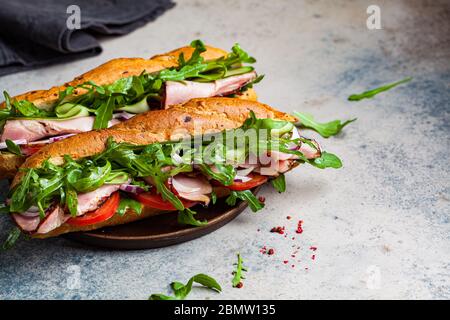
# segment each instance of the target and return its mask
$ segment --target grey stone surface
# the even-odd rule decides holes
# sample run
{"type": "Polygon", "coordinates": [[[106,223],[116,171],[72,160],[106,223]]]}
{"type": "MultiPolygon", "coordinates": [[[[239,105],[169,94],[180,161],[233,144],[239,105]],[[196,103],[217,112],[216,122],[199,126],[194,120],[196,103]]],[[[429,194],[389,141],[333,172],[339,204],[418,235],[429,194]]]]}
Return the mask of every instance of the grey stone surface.
{"type": "MultiPolygon", "coordinates": [[[[186,281],[191,275],[202,272],[215,276],[225,289],[220,295],[202,289],[194,290],[189,298],[206,299],[269,299],[348,298],[352,299],[415,298],[450,299],[449,263],[450,259],[449,219],[450,209],[450,37],[450,9],[447,1],[223,1],[179,1],[177,6],[155,22],[127,36],[104,40],[104,51],[102,55],[84,60],[0,78],[0,87],[13,94],[61,83],[111,58],[122,56],[149,56],[184,45],[197,37],[213,45],[228,49],[236,41],[258,58],[257,69],[267,77],[257,88],[260,100],[286,111],[299,110],[312,113],[320,120],[357,117],[357,121],[336,137],[324,139],[311,132],[304,133],[321,141],[325,149],[340,155],[344,162],[344,169],[322,171],[304,165],[287,176],[288,190],[281,196],[266,186],[262,192],[268,205],[261,213],[254,214],[247,210],[231,223],[208,236],[180,245],[149,251],[111,251],[86,247],[61,239],[21,241],[14,250],[0,254],[0,299],[146,299],[150,293],[169,292],[168,284],[174,280],[186,281]],[[353,103],[346,100],[347,95],[412,75],[413,82],[368,100],[353,103]],[[231,273],[237,251],[242,253],[249,270],[243,289],[231,289],[231,273]],[[374,2],[381,6],[382,30],[369,31],[366,27],[366,7],[374,2]],[[80,266],[81,281],[79,289],[70,289],[71,268],[80,266]],[[270,227],[286,225],[288,237],[268,232],[270,227]],[[304,232],[296,235],[294,231],[299,218],[304,221],[304,232]],[[273,256],[263,255],[259,251],[262,246],[276,249],[273,256]],[[301,247],[294,260],[291,255],[297,246],[301,247]],[[317,246],[315,253],[309,246],[317,246]]],[[[7,216],[0,216],[0,231],[3,235],[12,226],[7,216]]]]}

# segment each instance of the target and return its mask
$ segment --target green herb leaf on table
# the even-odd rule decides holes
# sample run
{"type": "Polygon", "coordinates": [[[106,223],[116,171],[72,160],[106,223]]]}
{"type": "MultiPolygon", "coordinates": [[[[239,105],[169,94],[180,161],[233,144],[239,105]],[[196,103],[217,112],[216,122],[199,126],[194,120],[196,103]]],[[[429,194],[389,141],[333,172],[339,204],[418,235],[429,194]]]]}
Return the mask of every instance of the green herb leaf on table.
{"type": "Polygon", "coordinates": [[[13,227],[15,228],[11,229],[6,239],[2,245],[1,247],[2,251],[5,251],[11,249],[15,244],[19,238],[21,234],[21,232],[19,228],[17,227],[13,227]]]}
{"type": "Polygon", "coordinates": [[[286,190],[285,174],[281,174],[274,179],[271,180],[271,182],[272,186],[280,193],[285,192],[286,190]]]}
{"type": "Polygon", "coordinates": [[[174,292],[174,296],[170,296],[162,294],[152,294],[149,298],[149,300],[184,300],[189,294],[191,292],[193,283],[197,283],[207,288],[220,293],[222,289],[218,282],[213,278],[205,274],[197,274],[189,279],[186,285],[179,282],[172,282],[171,287],[174,292]]]}
{"type": "Polygon", "coordinates": [[[414,78],[410,77],[409,77],[402,80],[382,86],[378,88],[366,91],[360,94],[353,94],[348,97],[349,102],[350,101],[359,101],[363,99],[373,98],[376,95],[382,92],[387,91],[397,86],[408,82],[412,80],[414,78]]]}
{"type": "Polygon", "coordinates": [[[17,155],[21,156],[22,154],[20,147],[15,143],[11,140],[7,139],[5,141],[7,148],[8,151],[16,155],[17,155]]]}
{"type": "Polygon", "coordinates": [[[314,159],[309,161],[311,162],[309,163],[316,167],[322,169],[329,168],[333,168],[337,169],[342,167],[342,163],[340,159],[335,155],[324,151],[319,158],[314,159]]]}
{"type": "Polygon", "coordinates": [[[243,278],[244,279],[245,279],[242,274],[242,273],[247,271],[247,267],[246,269],[243,265],[243,260],[240,254],[238,252],[237,256],[238,260],[236,265],[236,269],[237,270],[233,271],[234,276],[232,280],[232,285],[233,287],[237,287],[243,278]]]}
{"type": "Polygon", "coordinates": [[[327,138],[331,136],[336,135],[341,132],[342,129],[347,125],[357,120],[356,118],[342,122],[340,120],[336,120],[324,123],[320,123],[315,121],[312,115],[306,114],[307,113],[294,112],[293,115],[300,121],[295,125],[302,127],[311,129],[319,133],[322,137],[327,138]]]}

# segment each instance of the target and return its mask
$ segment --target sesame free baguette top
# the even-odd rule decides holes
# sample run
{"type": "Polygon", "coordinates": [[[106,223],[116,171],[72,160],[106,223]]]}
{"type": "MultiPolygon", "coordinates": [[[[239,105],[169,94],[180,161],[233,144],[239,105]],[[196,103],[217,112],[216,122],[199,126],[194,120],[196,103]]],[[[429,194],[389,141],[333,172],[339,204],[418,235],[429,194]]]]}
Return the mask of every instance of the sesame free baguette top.
{"type": "MultiPolygon", "coordinates": [[[[110,136],[118,143],[125,142],[137,145],[145,145],[173,140],[179,140],[182,135],[196,135],[204,133],[210,133],[239,128],[248,117],[252,110],[258,118],[270,118],[294,122],[296,118],[274,109],[262,103],[234,98],[217,97],[219,98],[205,98],[193,99],[183,104],[177,105],[165,110],[150,111],[136,116],[129,120],[107,129],[85,132],[53,143],[42,148],[38,152],[26,159],[21,168],[39,168],[46,159],[57,165],[62,164],[64,155],[68,155],[76,160],[95,155],[105,150],[107,140],[110,136]]],[[[12,189],[21,179],[23,172],[19,171],[15,177],[11,186],[12,189]]]]}
{"type": "MultiPolygon", "coordinates": [[[[182,52],[188,61],[195,49],[189,46],[186,46],[161,55],[157,55],[149,59],[141,58],[119,58],[113,59],[75,78],[71,81],[61,86],[56,86],[46,90],[36,90],[32,91],[12,97],[13,100],[26,100],[35,104],[37,108],[49,110],[58,100],[60,91],[64,91],[68,86],[76,86],[91,81],[100,86],[108,85],[122,78],[139,75],[143,72],[152,73],[165,69],[178,66],[178,57],[182,52]]],[[[227,55],[227,51],[209,46],[206,46],[206,51],[200,55],[207,61],[220,58],[227,55]]],[[[77,88],[71,96],[76,97],[84,94],[88,90],[81,88],[77,88]]],[[[0,103],[0,109],[5,108],[5,102],[0,103]]]]}

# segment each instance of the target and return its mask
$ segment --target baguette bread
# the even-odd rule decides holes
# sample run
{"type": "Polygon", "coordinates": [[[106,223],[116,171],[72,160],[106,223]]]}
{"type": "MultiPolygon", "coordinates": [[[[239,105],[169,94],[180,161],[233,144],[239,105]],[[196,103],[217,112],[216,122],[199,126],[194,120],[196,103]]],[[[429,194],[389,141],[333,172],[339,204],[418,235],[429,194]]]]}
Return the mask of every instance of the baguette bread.
{"type": "MultiPolygon", "coordinates": [[[[194,135],[200,126],[202,132],[219,132],[240,127],[248,117],[252,110],[258,118],[271,118],[294,122],[295,118],[261,103],[233,98],[200,98],[191,100],[181,105],[176,105],[169,109],[152,111],[138,115],[128,121],[107,129],[82,133],[46,146],[33,155],[26,159],[21,168],[36,168],[41,166],[43,162],[48,159],[55,164],[63,164],[63,155],[69,155],[75,160],[95,155],[105,150],[107,138],[113,137],[116,142],[125,142],[138,145],[143,145],[174,140],[174,133],[181,132],[185,134],[194,135]]],[[[33,237],[45,238],[69,232],[90,230],[102,227],[123,224],[161,213],[161,211],[145,207],[141,215],[137,215],[133,210],[128,210],[123,216],[117,215],[103,223],[86,226],[73,226],[66,223],[46,234],[34,234],[33,237]]],[[[19,170],[12,183],[11,188],[14,188],[23,176],[23,172],[19,170]]]]}
{"type": "MultiPolygon", "coordinates": [[[[119,58],[111,60],[77,77],[71,81],[61,86],[56,86],[46,90],[38,90],[32,91],[12,97],[13,100],[26,100],[35,104],[38,108],[47,110],[58,100],[59,92],[64,90],[69,86],[76,86],[91,80],[98,85],[108,85],[122,78],[141,74],[142,72],[153,73],[169,68],[178,66],[178,57],[182,52],[188,60],[194,51],[194,47],[186,46],[161,55],[157,55],[149,59],[139,58],[119,58]]],[[[26,157],[17,155],[4,151],[0,151],[0,178],[12,178],[16,173],[18,167],[25,161],[26,157]]],[[[205,60],[210,60],[217,59],[228,54],[224,50],[216,48],[210,46],[206,46],[206,51],[201,54],[205,60]]],[[[257,101],[257,97],[255,91],[250,88],[237,98],[257,101]]],[[[87,89],[78,88],[74,90],[73,97],[76,97],[86,93],[87,89]]],[[[0,109],[5,108],[5,102],[0,103],[0,109]]]]}

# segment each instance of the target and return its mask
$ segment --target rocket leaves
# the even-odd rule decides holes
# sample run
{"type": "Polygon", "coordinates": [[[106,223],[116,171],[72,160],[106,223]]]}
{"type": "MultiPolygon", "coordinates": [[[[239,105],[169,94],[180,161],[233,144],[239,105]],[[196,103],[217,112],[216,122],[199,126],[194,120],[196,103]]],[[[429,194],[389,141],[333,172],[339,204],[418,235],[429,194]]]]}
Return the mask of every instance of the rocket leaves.
{"type": "Polygon", "coordinates": [[[189,279],[187,283],[185,284],[176,281],[171,283],[171,288],[174,292],[174,296],[169,296],[162,294],[152,294],[149,298],[149,300],[184,300],[188,296],[192,289],[193,284],[196,283],[201,285],[207,288],[220,293],[222,289],[219,283],[212,277],[205,274],[197,274],[189,279]]]}

